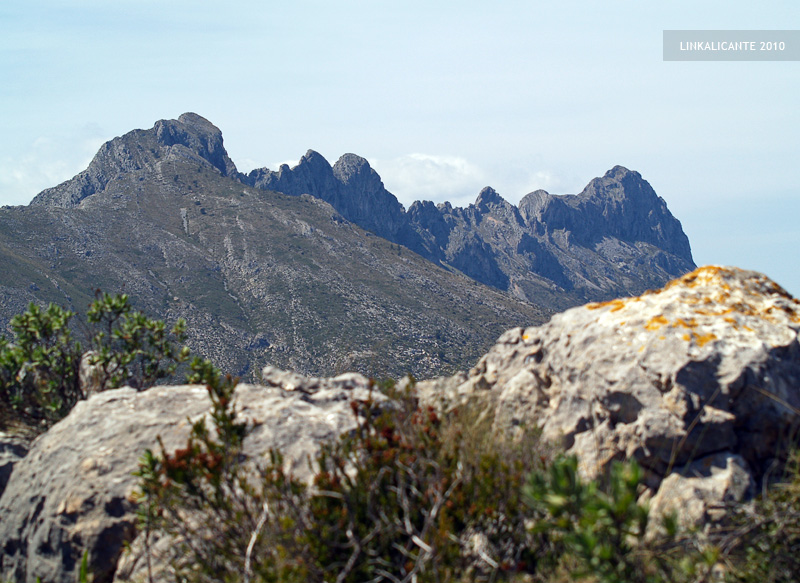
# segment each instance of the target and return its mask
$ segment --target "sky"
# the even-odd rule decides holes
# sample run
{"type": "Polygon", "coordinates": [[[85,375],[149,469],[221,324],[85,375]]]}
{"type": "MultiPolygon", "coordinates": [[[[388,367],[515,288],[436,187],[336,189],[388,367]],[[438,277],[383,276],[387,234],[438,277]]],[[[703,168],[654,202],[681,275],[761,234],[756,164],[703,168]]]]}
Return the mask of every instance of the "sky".
{"type": "Polygon", "coordinates": [[[296,163],[309,148],[318,151],[332,163],[348,151],[366,158],[405,207],[418,198],[467,206],[484,186],[492,186],[512,204],[539,187],[555,194],[575,193],[617,164],[639,172],[665,201],[688,234],[696,264],[734,265],[763,272],[800,297],[800,101],[800,62],[663,62],[663,30],[800,30],[799,1],[708,0],[504,1],[496,3],[440,0],[296,1],[4,0],[0,5],[0,205],[25,205],[40,191],[68,179],[85,168],[103,141],[193,110],[221,128],[228,153],[241,171],[296,163]]]}

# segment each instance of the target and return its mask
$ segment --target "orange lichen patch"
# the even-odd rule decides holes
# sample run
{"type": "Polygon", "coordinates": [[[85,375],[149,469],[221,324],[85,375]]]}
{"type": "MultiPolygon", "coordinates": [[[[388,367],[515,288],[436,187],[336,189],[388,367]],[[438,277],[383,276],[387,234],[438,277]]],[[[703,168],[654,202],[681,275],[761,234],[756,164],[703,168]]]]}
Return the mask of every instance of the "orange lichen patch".
{"type": "Polygon", "coordinates": [[[663,315],[659,315],[650,319],[650,321],[644,326],[648,330],[656,330],[660,328],[668,323],[667,319],[663,315]]]}
{"type": "MultiPolygon", "coordinates": [[[[721,316],[730,313],[734,310],[732,308],[728,308],[720,310],[708,310],[700,308],[695,309],[695,313],[705,316],[721,316]]],[[[707,300],[711,298],[705,298],[707,300]]]]}
{"type": "Polygon", "coordinates": [[[660,335],[659,338],[660,340],[664,340],[667,338],[663,335],[660,335]]]}
{"type": "Polygon", "coordinates": [[[692,337],[692,335],[687,333],[683,335],[682,339],[688,342],[691,341],[692,337]]]}
{"type": "Polygon", "coordinates": [[[692,288],[700,284],[706,284],[722,280],[726,275],[731,276],[735,272],[731,269],[719,266],[709,265],[700,267],[689,273],[668,283],[664,289],[667,289],[678,285],[690,288],[692,288]]]}
{"type": "Polygon", "coordinates": [[[724,321],[731,324],[736,325],[738,324],[735,318],[730,317],[726,317],[725,319],[724,317],[724,321]]]}
{"type": "Polygon", "coordinates": [[[692,318],[687,321],[687,320],[683,318],[679,318],[679,319],[675,321],[672,325],[673,328],[682,327],[690,329],[696,328],[697,324],[696,319],[692,318]]]}
{"type": "Polygon", "coordinates": [[[598,302],[587,304],[586,307],[593,310],[608,306],[611,306],[611,311],[613,312],[618,311],[625,307],[626,301],[622,299],[616,299],[603,302],[598,302]]]}
{"type": "Polygon", "coordinates": [[[703,346],[709,342],[717,339],[716,335],[712,333],[701,335],[696,336],[695,339],[698,346],[703,346]]]}

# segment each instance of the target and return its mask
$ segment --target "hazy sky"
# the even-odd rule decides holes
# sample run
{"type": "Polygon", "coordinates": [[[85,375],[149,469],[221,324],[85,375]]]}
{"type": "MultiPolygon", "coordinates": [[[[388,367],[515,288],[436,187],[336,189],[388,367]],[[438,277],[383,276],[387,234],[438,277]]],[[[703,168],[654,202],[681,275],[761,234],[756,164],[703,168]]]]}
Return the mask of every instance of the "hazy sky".
{"type": "Polygon", "coordinates": [[[762,2],[728,0],[503,2],[399,1],[299,1],[3,0],[0,10],[0,204],[27,204],[35,194],[80,172],[103,142],[136,128],[150,128],[155,121],[193,110],[221,128],[228,152],[240,170],[296,162],[310,147],[332,162],[351,151],[367,158],[406,207],[415,199],[448,200],[460,206],[473,202],[482,186],[491,185],[511,203],[539,187],[554,193],[574,193],[617,163],[641,172],[683,224],[698,264],[730,264],[762,271],[800,296],[800,62],[662,62],[663,29],[800,29],[800,1],[762,2]]]}

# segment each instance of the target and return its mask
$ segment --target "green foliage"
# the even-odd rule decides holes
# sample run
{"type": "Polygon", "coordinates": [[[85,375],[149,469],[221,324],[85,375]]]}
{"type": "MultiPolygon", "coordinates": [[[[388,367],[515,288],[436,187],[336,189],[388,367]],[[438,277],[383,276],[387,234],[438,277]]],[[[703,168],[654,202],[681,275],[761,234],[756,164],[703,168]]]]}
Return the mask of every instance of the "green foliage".
{"type": "Polygon", "coordinates": [[[535,530],[549,533],[561,548],[555,551],[561,555],[562,570],[565,566],[571,577],[592,578],[601,583],[654,583],[684,581],[706,581],[717,556],[715,549],[680,535],[674,517],[667,517],[663,525],[665,532],[647,534],[649,517],[647,506],[637,502],[642,473],[635,460],[625,463],[615,462],[601,485],[595,482],[586,483],[579,477],[577,457],[561,457],[554,460],[546,472],[532,472],[524,489],[525,502],[546,516],[536,524],[535,530]]]}
{"type": "Polygon", "coordinates": [[[141,388],[152,386],[159,380],[174,374],[178,365],[189,357],[189,348],[178,346],[186,341],[185,322],[181,318],[170,331],[163,321],[151,319],[141,312],[134,311],[126,294],[113,295],[99,292],[97,299],[91,304],[87,313],[87,320],[96,326],[97,330],[93,336],[91,362],[96,368],[97,381],[101,390],[125,384],[141,388]]]}
{"type": "Polygon", "coordinates": [[[31,425],[47,426],[64,416],[81,396],[78,376],[81,353],[81,345],[73,340],[69,325],[74,313],[52,304],[45,309],[31,303],[27,311],[11,318],[10,325],[15,337],[11,343],[4,337],[0,337],[0,401],[15,411],[18,416],[31,425]]]}
{"type": "MultiPolygon", "coordinates": [[[[82,345],[73,338],[70,326],[74,313],[51,303],[45,310],[31,302],[27,311],[11,319],[12,341],[0,336],[0,402],[25,424],[41,431],[65,416],[84,395],[80,380],[82,345]]],[[[100,391],[126,384],[140,388],[146,388],[175,373],[178,365],[189,358],[189,348],[179,346],[186,340],[185,323],[181,320],[169,330],[163,321],[153,320],[132,309],[127,295],[113,295],[99,293],[88,309],[87,318],[94,330],[89,332],[89,364],[93,365],[92,391],[100,391]]]]}

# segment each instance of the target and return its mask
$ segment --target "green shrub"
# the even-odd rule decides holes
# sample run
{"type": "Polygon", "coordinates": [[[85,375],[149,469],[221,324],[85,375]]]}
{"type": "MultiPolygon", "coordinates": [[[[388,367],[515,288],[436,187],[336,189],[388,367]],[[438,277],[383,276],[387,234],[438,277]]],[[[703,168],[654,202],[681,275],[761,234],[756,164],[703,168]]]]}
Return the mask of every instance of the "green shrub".
{"type": "Polygon", "coordinates": [[[111,295],[102,292],[89,307],[86,318],[97,329],[92,338],[92,351],[91,362],[96,368],[100,390],[124,385],[145,388],[152,386],[158,381],[174,374],[179,364],[189,358],[190,352],[187,346],[179,346],[186,341],[185,321],[181,319],[169,330],[163,321],[151,319],[141,312],[132,310],[127,294],[111,295]]]}
{"type": "Polygon", "coordinates": [[[74,313],[52,304],[45,309],[31,303],[27,311],[10,319],[10,326],[15,336],[11,343],[4,337],[0,337],[0,400],[25,422],[35,426],[48,426],[65,415],[81,396],[78,374],[81,355],[81,344],[73,340],[69,325],[74,313]]]}
{"type": "Polygon", "coordinates": [[[531,473],[524,490],[525,502],[533,509],[543,513],[545,517],[536,523],[535,530],[548,533],[557,542],[556,553],[560,555],[561,571],[569,573],[569,577],[589,578],[600,583],[661,583],[687,581],[707,581],[718,556],[717,550],[698,539],[679,533],[675,516],[663,519],[663,532],[648,535],[649,513],[647,505],[638,503],[642,473],[635,459],[625,463],[615,462],[607,475],[599,482],[585,482],[579,477],[577,457],[562,457],[554,460],[547,471],[531,473]]]}
{"type": "MultiPolygon", "coordinates": [[[[13,338],[0,337],[0,405],[13,412],[11,416],[37,431],[42,431],[66,415],[84,395],[80,381],[80,370],[83,351],[82,344],[74,339],[70,326],[74,313],[51,303],[45,310],[31,302],[27,311],[12,318],[10,322],[13,338]]],[[[126,384],[140,388],[146,388],[175,373],[178,365],[189,357],[189,348],[179,346],[186,340],[185,323],[181,320],[169,330],[163,321],[151,319],[132,308],[127,295],[113,295],[97,293],[97,298],[88,308],[90,362],[94,367],[94,390],[100,391],[126,384]]]]}

